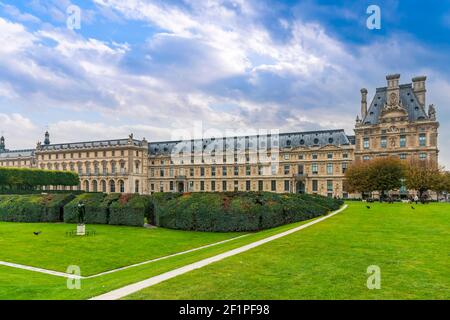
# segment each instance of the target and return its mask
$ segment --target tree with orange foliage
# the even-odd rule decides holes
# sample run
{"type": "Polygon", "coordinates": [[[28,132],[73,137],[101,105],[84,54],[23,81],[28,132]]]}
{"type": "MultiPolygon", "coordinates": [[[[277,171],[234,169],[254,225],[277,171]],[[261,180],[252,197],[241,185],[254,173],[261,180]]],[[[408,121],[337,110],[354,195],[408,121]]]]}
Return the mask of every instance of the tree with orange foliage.
{"type": "Polygon", "coordinates": [[[415,161],[411,161],[407,166],[406,174],[405,178],[406,178],[405,184],[408,189],[417,191],[419,199],[423,199],[425,193],[429,190],[437,191],[440,189],[439,184],[441,184],[441,173],[439,169],[432,162],[421,160],[417,160],[415,161]]]}
{"type": "Polygon", "coordinates": [[[405,176],[405,166],[399,159],[391,157],[381,157],[368,161],[356,162],[347,170],[346,175],[348,190],[351,192],[371,192],[378,191],[381,199],[383,198],[386,192],[399,189],[402,185],[402,181],[405,176]]]}

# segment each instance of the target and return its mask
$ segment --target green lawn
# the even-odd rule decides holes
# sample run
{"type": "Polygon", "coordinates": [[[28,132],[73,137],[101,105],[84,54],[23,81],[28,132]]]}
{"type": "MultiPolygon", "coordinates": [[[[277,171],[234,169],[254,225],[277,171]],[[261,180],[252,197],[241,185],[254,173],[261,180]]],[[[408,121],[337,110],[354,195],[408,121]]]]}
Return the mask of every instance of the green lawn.
{"type": "Polygon", "coordinates": [[[192,232],[164,229],[160,228],[154,229],[101,225],[88,225],[87,229],[96,231],[95,235],[86,237],[66,236],[66,231],[76,230],[76,225],[66,224],[34,223],[14,223],[0,222],[0,260],[64,272],[70,264],[80,266],[82,275],[86,276],[175,253],[238,236],[238,233],[214,233],[192,232]],[[37,236],[32,233],[39,230],[43,232],[37,236]]]}
{"type": "MultiPolygon", "coordinates": [[[[178,277],[128,297],[132,299],[308,299],[396,299],[416,298],[450,299],[450,204],[415,205],[415,211],[407,204],[372,204],[369,211],[362,203],[349,203],[348,209],[333,217],[313,226],[244,253],[178,277]],[[366,285],[366,270],[369,265],[381,266],[381,290],[367,290],[366,285]]],[[[0,223],[0,260],[8,261],[63,271],[70,264],[80,264],[83,276],[101,271],[233,237],[238,234],[199,233],[161,229],[151,229],[111,226],[92,226],[97,232],[96,237],[78,238],[65,237],[65,232],[74,229],[74,225],[58,224],[34,224],[0,223]],[[35,236],[31,233],[37,230],[43,231],[41,235],[35,236]]],[[[300,225],[307,222],[300,222],[256,233],[216,246],[95,278],[82,280],[80,290],[68,290],[64,278],[0,266],[0,299],[86,299],[241,246],[300,225]]]]}
{"type": "Polygon", "coordinates": [[[306,229],[249,251],[175,278],[127,297],[129,299],[450,299],[450,204],[413,205],[415,209],[407,204],[369,204],[371,209],[366,208],[367,204],[350,202],[348,209],[338,215],[306,229]],[[369,290],[366,285],[368,276],[367,267],[371,265],[378,265],[381,269],[381,289],[369,290]]]}
{"type": "MultiPolygon", "coordinates": [[[[189,232],[163,229],[148,229],[128,227],[108,226],[94,226],[97,232],[96,236],[89,239],[74,238],[66,239],[65,232],[75,227],[63,224],[34,224],[0,223],[5,235],[8,234],[10,240],[20,242],[13,245],[2,243],[1,247],[3,251],[1,260],[57,269],[58,265],[64,271],[65,265],[70,259],[60,264],[59,259],[71,252],[75,258],[79,255],[75,247],[82,247],[89,251],[83,254],[84,264],[82,268],[82,275],[86,266],[90,266],[91,270],[95,270],[97,261],[104,263],[111,260],[110,255],[115,256],[117,247],[121,240],[116,238],[123,232],[128,239],[127,248],[120,250],[124,259],[133,252],[146,255],[145,261],[149,257],[148,252],[161,252],[160,245],[173,252],[172,246],[180,246],[179,240],[189,241],[197,239],[197,246],[201,241],[197,238],[220,240],[219,238],[233,237],[238,234],[228,234],[189,232]],[[47,234],[47,229],[54,232],[50,247],[53,254],[44,246],[35,240],[35,236],[28,238],[28,234],[34,230],[36,226],[43,231],[41,235],[47,234]],[[159,235],[165,239],[155,238],[142,245],[140,237],[144,236],[148,233],[159,235]],[[94,250],[87,245],[76,242],[88,240],[93,242],[97,239],[96,245],[98,250],[94,250]],[[72,251],[66,251],[68,244],[60,245],[63,241],[71,241],[72,251]],[[29,254],[33,256],[33,260],[26,258],[29,254]],[[37,260],[48,265],[37,264],[37,260]],[[100,242],[100,235],[106,237],[100,242]],[[39,257],[39,252],[47,257],[39,257]],[[21,238],[18,234],[25,234],[21,238]],[[5,249],[9,252],[7,257],[5,249]],[[108,250],[103,246],[108,246],[108,250]],[[15,259],[10,258],[14,255],[15,259]]],[[[222,244],[186,254],[97,277],[81,280],[81,290],[68,290],[65,278],[38,273],[4,266],[0,266],[0,300],[11,299],[87,299],[121,287],[227,251],[306,223],[305,221],[259,232],[222,244]]],[[[1,240],[5,239],[2,233],[1,240]]]]}

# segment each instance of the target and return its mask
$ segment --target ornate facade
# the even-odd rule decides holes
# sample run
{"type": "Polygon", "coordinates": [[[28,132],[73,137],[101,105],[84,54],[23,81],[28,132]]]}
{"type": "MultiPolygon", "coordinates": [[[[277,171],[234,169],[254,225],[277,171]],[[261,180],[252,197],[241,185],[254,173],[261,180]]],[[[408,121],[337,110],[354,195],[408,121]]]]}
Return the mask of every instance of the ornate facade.
{"type": "Polygon", "coordinates": [[[44,143],[38,143],[36,149],[22,150],[7,150],[3,136],[0,141],[0,166],[38,168],[52,170],[72,170],[80,175],[80,188],[87,191],[137,193],[170,192],[261,191],[314,193],[334,197],[353,197],[345,191],[345,171],[353,161],[363,161],[382,156],[394,156],[404,160],[425,160],[438,165],[438,150],[437,141],[439,124],[436,120],[436,110],[432,104],[426,109],[426,77],[414,77],[411,84],[399,84],[400,74],[386,76],[388,86],[377,88],[369,108],[367,100],[368,91],[361,88],[361,114],[357,116],[354,136],[347,136],[343,130],[329,130],[261,135],[160,142],[150,142],[134,139],[132,134],[126,139],[57,144],[51,144],[49,133],[45,132],[44,143]]]}

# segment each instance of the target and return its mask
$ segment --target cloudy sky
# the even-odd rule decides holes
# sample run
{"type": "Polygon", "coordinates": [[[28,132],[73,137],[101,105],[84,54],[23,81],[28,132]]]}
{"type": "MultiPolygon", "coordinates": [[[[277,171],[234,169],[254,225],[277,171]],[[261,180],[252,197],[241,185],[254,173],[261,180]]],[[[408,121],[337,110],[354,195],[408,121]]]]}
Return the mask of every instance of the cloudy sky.
{"type": "Polygon", "coordinates": [[[450,0],[408,1],[355,1],[183,0],[101,0],[85,1],[51,0],[0,1],[0,130],[4,133],[9,148],[30,148],[43,138],[43,133],[48,127],[53,142],[74,141],[126,137],[132,132],[139,138],[145,137],[150,141],[170,139],[177,128],[189,129],[201,123],[204,129],[230,130],[277,129],[281,132],[343,128],[351,135],[356,116],[359,111],[360,89],[365,86],[372,97],[376,87],[384,86],[386,73],[402,73],[401,83],[407,83],[416,75],[427,75],[427,104],[436,104],[440,128],[441,163],[450,168],[450,148],[445,148],[450,138],[450,0]],[[370,30],[366,27],[367,7],[376,3],[381,9],[381,30],[370,30]],[[73,11],[67,10],[73,4],[81,9],[80,29],[68,29],[67,21],[73,11]]]}

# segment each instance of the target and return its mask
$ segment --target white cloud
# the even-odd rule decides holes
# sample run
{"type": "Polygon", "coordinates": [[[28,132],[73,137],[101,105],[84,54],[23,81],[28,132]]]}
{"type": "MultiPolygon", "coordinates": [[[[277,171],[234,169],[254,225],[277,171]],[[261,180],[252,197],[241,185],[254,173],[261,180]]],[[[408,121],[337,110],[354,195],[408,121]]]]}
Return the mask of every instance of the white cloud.
{"type": "MultiPolygon", "coordinates": [[[[374,41],[368,45],[351,48],[328,34],[322,25],[315,23],[305,23],[300,19],[283,19],[274,21],[283,31],[283,40],[276,38],[261,20],[261,10],[271,10],[259,2],[243,1],[203,1],[185,0],[182,6],[177,7],[166,2],[94,0],[100,6],[103,17],[112,17],[112,21],[135,20],[149,24],[158,31],[149,34],[147,42],[137,45],[84,37],[80,34],[47,25],[34,32],[27,30],[23,25],[0,18],[0,41],[5,44],[0,47],[0,96],[16,105],[67,110],[67,119],[53,121],[50,125],[54,137],[63,140],[108,138],[127,135],[132,131],[144,135],[150,140],[170,138],[170,129],[193,126],[194,121],[203,120],[205,127],[225,128],[246,127],[279,128],[284,131],[343,128],[351,135],[355,117],[359,109],[359,89],[364,86],[373,94],[376,86],[384,86],[386,73],[402,72],[402,82],[408,82],[410,77],[424,72],[436,81],[430,84],[430,103],[443,104],[449,99],[442,92],[447,89],[445,77],[435,70],[413,69],[422,61],[433,58],[434,53],[422,46],[406,35],[393,34],[389,37],[374,41]],[[68,118],[81,114],[84,118],[100,119],[91,123],[68,118]]],[[[58,6],[52,3],[55,19],[66,3],[58,6]]],[[[34,5],[42,10],[50,8],[35,0],[34,5]]],[[[444,161],[450,162],[450,155],[443,153],[444,161]]],[[[442,124],[441,131],[449,131],[446,124],[442,124]]]]}

